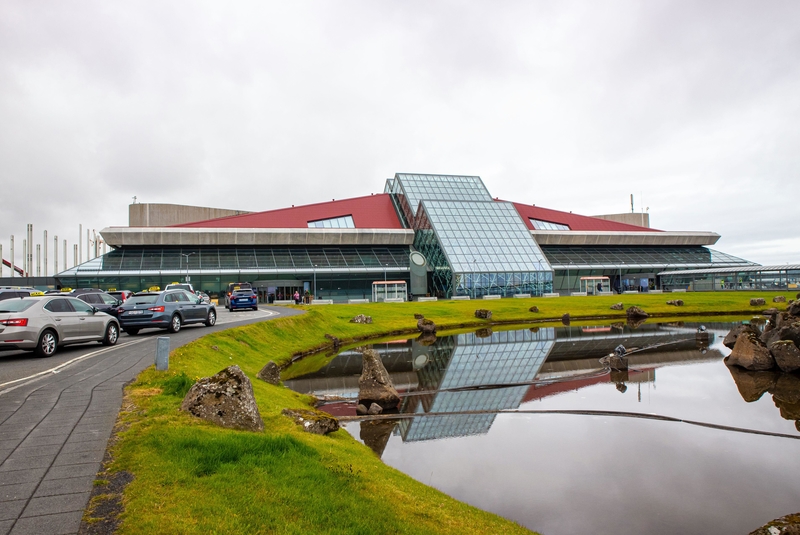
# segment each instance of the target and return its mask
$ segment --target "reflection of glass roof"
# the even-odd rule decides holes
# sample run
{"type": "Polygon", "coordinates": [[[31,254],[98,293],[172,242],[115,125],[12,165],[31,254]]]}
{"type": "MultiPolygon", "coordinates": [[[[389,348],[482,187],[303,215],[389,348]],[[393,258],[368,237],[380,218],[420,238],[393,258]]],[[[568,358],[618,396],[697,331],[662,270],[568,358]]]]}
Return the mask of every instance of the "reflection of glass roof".
{"type": "Polygon", "coordinates": [[[340,217],[322,220],[310,221],[308,223],[308,228],[355,228],[354,221],[352,215],[349,215],[340,217]]]}
{"type": "Polygon", "coordinates": [[[409,207],[415,216],[420,200],[465,201],[492,201],[491,196],[480,178],[475,176],[425,175],[409,174],[396,174],[395,178],[399,183],[408,202],[409,207]]]}
{"type": "Polygon", "coordinates": [[[633,266],[649,267],[680,266],[712,266],[753,265],[753,263],[743,259],[704,247],[629,246],[622,247],[612,246],[556,246],[544,245],[540,247],[551,264],[562,269],[568,265],[572,267],[588,266],[596,267],[633,266]]]}
{"type": "Polygon", "coordinates": [[[475,202],[422,200],[424,213],[417,224],[417,228],[423,228],[427,222],[432,227],[453,271],[459,273],[482,272],[535,272],[552,270],[547,260],[512,204],[504,202],[475,202]]]}

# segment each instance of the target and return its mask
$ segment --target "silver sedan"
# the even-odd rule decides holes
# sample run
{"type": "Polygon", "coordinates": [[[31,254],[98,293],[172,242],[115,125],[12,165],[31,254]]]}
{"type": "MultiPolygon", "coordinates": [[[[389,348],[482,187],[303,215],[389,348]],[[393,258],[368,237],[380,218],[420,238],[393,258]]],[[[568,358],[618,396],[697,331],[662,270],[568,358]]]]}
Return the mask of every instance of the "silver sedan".
{"type": "Polygon", "coordinates": [[[53,355],[59,347],[71,344],[96,341],[108,346],[116,344],[119,336],[119,324],[115,318],[76,298],[57,295],[42,296],[8,300],[0,302],[0,350],[33,350],[38,356],[47,357],[53,355]]]}

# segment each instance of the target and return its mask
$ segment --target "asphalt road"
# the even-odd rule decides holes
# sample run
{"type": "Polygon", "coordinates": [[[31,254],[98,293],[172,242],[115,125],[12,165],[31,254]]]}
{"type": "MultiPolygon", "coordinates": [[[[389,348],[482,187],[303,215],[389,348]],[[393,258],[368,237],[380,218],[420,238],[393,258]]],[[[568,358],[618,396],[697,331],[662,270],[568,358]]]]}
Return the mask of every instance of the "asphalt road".
{"type": "Polygon", "coordinates": [[[96,343],[60,349],[53,357],[41,359],[30,353],[16,352],[0,353],[0,534],[76,534],[121,405],[123,385],[154,362],[157,336],[169,336],[172,350],[207,334],[234,326],[303,313],[294,309],[274,307],[252,311],[229,312],[221,308],[216,327],[188,326],[173,335],[160,330],[146,330],[135,336],[122,335],[114,347],[104,347],[96,343]]]}

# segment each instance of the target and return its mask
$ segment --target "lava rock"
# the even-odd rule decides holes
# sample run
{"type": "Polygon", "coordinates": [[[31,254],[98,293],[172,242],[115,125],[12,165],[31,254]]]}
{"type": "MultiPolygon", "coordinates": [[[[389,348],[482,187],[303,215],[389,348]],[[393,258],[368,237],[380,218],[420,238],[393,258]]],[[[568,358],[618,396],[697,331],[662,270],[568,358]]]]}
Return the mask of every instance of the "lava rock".
{"type": "Polygon", "coordinates": [[[337,419],[325,413],[318,411],[303,409],[283,409],[282,414],[294,420],[297,424],[302,426],[303,430],[307,432],[320,435],[324,435],[338,430],[340,426],[337,419]]]}
{"type": "Polygon", "coordinates": [[[729,332],[724,338],[723,343],[727,348],[733,349],[737,339],[742,333],[747,332],[758,335],[757,331],[750,325],[745,324],[741,324],[732,328],[729,332]]]}
{"type": "Polygon", "coordinates": [[[436,343],[437,338],[435,333],[424,333],[419,335],[416,340],[418,343],[424,346],[430,346],[436,343]]]}
{"type": "Polygon", "coordinates": [[[777,303],[785,303],[786,301],[786,297],[784,296],[775,296],[774,298],[773,296],[772,302],[777,303]]]}
{"type": "Polygon", "coordinates": [[[767,392],[774,388],[781,373],[772,370],[762,371],[752,371],[746,370],[738,366],[728,366],[729,373],[730,372],[740,394],[744,401],[751,403],[758,400],[767,392]]]}
{"type": "Polygon", "coordinates": [[[352,323],[365,324],[372,324],[373,321],[371,316],[367,316],[363,314],[359,314],[349,321],[352,323]]]}
{"type": "Polygon", "coordinates": [[[569,313],[565,313],[564,315],[563,313],[561,320],[563,325],[569,325],[570,323],[570,315],[569,313]]]}
{"type": "Polygon", "coordinates": [[[484,309],[477,309],[474,314],[476,318],[488,320],[492,318],[492,313],[490,310],[484,309]]]}
{"type": "Polygon", "coordinates": [[[274,385],[280,385],[280,369],[274,361],[270,361],[257,373],[257,378],[274,385]]]}
{"type": "Polygon", "coordinates": [[[491,328],[483,328],[475,331],[475,336],[479,338],[487,338],[492,336],[493,332],[491,328]]]}
{"type": "Polygon", "coordinates": [[[181,405],[181,409],[195,416],[227,428],[261,432],[265,428],[255,401],[251,382],[238,366],[232,365],[213,376],[201,379],[190,388],[181,405]]]}
{"type": "Polygon", "coordinates": [[[431,320],[423,318],[419,318],[417,322],[417,326],[418,330],[424,334],[432,334],[436,332],[436,327],[435,323],[431,320]]]}
{"type": "Polygon", "coordinates": [[[795,301],[788,306],[787,311],[790,315],[797,317],[800,317],[800,297],[799,300],[795,301]]]}
{"type": "Polygon", "coordinates": [[[763,298],[751,298],[750,301],[750,306],[762,306],[766,304],[766,300],[763,298]]]}
{"type": "Polygon", "coordinates": [[[423,319],[424,317],[424,315],[416,313],[415,312],[414,317],[417,320],[423,319]]]}
{"type": "Polygon", "coordinates": [[[668,305],[677,306],[682,306],[684,305],[684,301],[680,299],[675,299],[677,300],[669,300],[665,303],[668,305]]]}
{"type": "Polygon", "coordinates": [[[748,535],[800,535],[800,512],[792,514],[776,519],[753,531],[748,535]]]}
{"type": "Polygon", "coordinates": [[[737,365],[749,370],[759,371],[772,369],[775,365],[775,361],[768,349],[754,333],[744,332],[737,337],[736,342],[729,356],[725,359],[725,363],[730,366],[737,365]]]}
{"type": "Polygon", "coordinates": [[[770,352],[774,358],[777,365],[783,372],[791,373],[800,369],[800,351],[793,341],[787,340],[778,340],[769,345],[770,352]]]}
{"type": "Polygon", "coordinates": [[[800,322],[796,321],[788,325],[787,322],[782,323],[780,327],[776,327],[763,333],[760,338],[764,345],[769,346],[774,342],[781,340],[790,340],[797,345],[800,345],[800,322]]]}
{"type": "Polygon", "coordinates": [[[535,313],[539,313],[539,309],[538,306],[533,306],[529,308],[529,312],[535,313]]]}
{"type": "Polygon", "coordinates": [[[623,310],[624,308],[624,304],[621,302],[619,302],[612,305],[611,305],[610,309],[615,310],[623,310]]]}
{"type": "Polygon", "coordinates": [[[368,420],[360,422],[360,437],[362,441],[380,457],[382,454],[390,438],[392,433],[398,422],[394,420],[382,419],[376,420],[368,420]]]}
{"type": "Polygon", "coordinates": [[[382,362],[378,353],[371,349],[365,349],[362,353],[363,368],[362,373],[359,379],[359,390],[358,403],[368,407],[374,402],[384,409],[395,409],[400,401],[399,395],[392,383],[388,373],[382,362]]]}
{"type": "Polygon", "coordinates": [[[648,318],[649,314],[644,311],[644,310],[637,306],[631,306],[626,310],[626,314],[628,318],[648,318]]]}

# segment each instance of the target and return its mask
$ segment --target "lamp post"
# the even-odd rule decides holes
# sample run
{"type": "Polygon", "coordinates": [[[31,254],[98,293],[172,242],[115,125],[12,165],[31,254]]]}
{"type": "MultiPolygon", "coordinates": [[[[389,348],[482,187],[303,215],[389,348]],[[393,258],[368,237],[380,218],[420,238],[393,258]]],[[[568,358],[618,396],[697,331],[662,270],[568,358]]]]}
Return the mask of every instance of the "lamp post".
{"type": "Polygon", "coordinates": [[[315,263],[313,266],[313,290],[312,299],[316,298],[317,289],[316,286],[316,267],[318,267],[315,263]]]}
{"type": "Polygon", "coordinates": [[[186,275],[185,282],[189,283],[189,257],[197,253],[195,252],[191,252],[193,253],[178,253],[182,256],[181,260],[185,257],[187,262],[186,275]]]}
{"type": "Polygon", "coordinates": [[[574,262],[570,260],[567,265],[567,286],[568,296],[571,295],[570,271],[570,267],[574,262]]]}

